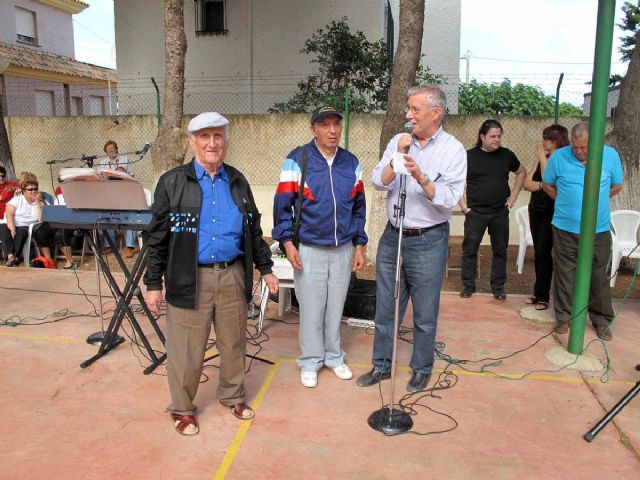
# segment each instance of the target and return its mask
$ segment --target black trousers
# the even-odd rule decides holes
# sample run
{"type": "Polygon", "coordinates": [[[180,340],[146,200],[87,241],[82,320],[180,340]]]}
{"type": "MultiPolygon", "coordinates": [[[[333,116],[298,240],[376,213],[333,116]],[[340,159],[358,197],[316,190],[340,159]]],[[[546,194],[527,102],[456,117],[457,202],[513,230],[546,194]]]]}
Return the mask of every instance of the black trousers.
{"type": "MultiPolygon", "coordinates": [[[[554,288],[554,306],[556,319],[559,323],[567,321],[571,318],[572,303],[574,291],[579,239],[579,235],[562,230],[552,226],[554,247],[553,255],[555,275],[554,288]]],[[[611,247],[611,233],[608,231],[596,234],[595,239],[588,307],[588,315],[594,326],[606,326],[613,320],[614,314],[607,270],[610,261],[611,247]]]]}
{"type": "Polygon", "coordinates": [[[533,291],[533,295],[539,302],[549,302],[552,277],[553,273],[553,260],[552,256],[553,238],[551,220],[552,222],[553,212],[543,213],[533,212],[529,211],[530,227],[534,245],[534,253],[535,271],[536,277],[533,291]]]}
{"type": "Polygon", "coordinates": [[[476,288],[475,283],[477,272],[477,253],[485,232],[488,229],[493,254],[490,281],[492,292],[503,292],[507,276],[506,268],[507,262],[507,254],[509,235],[509,209],[505,206],[501,211],[491,214],[484,214],[471,211],[466,215],[464,225],[464,237],[462,247],[461,276],[464,290],[475,292],[476,288]]]}
{"type": "MultiPolygon", "coordinates": [[[[28,226],[24,226],[16,227],[16,234],[14,238],[6,224],[0,224],[0,239],[3,243],[4,257],[6,258],[10,254],[20,257],[22,253],[22,249],[28,236],[28,226]]],[[[73,237],[73,230],[69,229],[61,229],[59,233],[47,223],[42,223],[34,227],[32,235],[38,247],[49,246],[55,234],[59,242],[65,245],[70,245],[71,238],[73,237]]]]}

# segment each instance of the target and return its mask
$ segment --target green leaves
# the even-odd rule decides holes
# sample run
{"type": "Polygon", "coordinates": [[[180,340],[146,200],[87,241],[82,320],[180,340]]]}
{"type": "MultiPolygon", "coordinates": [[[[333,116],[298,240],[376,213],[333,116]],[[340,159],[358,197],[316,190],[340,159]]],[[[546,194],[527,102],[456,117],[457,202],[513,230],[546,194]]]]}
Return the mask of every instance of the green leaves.
{"type": "MultiPolygon", "coordinates": [[[[298,91],[288,101],[276,103],[269,109],[269,113],[300,113],[308,111],[320,104],[328,104],[339,110],[343,108],[345,88],[350,88],[350,112],[377,112],[386,110],[392,68],[391,57],[383,39],[373,42],[368,41],[362,31],[352,32],[347,22],[347,18],[343,16],[342,20],[330,22],[324,29],[317,30],[305,43],[300,53],[311,55],[310,63],[318,65],[318,72],[297,83],[298,91]]],[[[423,83],[444,83],[444,76],[430,74],[428,67],[423,67],[417,72],[416,81],[423,83]]]]}
{"type": "Polygon", "coordinates": [[[630,61],[634,51],[640,32],[640,6],[632,4],[631,2],[626,1],[622,7],[625,17],[618,26],[622,29],[632,33],[629,35],[621,37],[621,45],[619,49],[622,61],[630,61]]]}
{"type": "MultiPolygon", "coordinates": [[[[555,112],[555,97],[544,93],[539,87],[517,83],[513,86],[510,80],[505,79],[500,83],[480,83],[475,80],[459,84],[459,114],[509,115],[536,116],[553,116],[555,112]]],[[[559,106],[560,115],[566,115],[571,116],[582,115],[582,109],[563,101],[559,106]]]]}

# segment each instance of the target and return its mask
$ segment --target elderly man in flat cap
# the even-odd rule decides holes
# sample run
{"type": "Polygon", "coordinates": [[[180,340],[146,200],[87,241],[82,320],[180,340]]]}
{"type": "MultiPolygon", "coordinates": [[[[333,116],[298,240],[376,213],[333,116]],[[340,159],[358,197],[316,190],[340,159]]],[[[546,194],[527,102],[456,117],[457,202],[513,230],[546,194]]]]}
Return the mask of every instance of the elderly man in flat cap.
{"type": "Polygon", "coordinates": [[[278,291],[278,281],[271,271],[272,264],[270,248],[263,240],[259,214],[248,181],[238,170],[224,163],[228,144],[227,119],[218,113],[208,112],[197,116],[188,123],[189,141],[194,157],[191,162],[172,169],[161,176],[156,187],[148,243],[148,264],[145,280],[147,288],[146,302],[153,313],[158,314],[162,300],[163,278],[166,289],[167,313],[166,324],[167,374],[172,401],[168,408],[176,431],[184,435],[195,435],[199,431],[193,402],[201,377],[204,355],[212,323],[216,333],[216,346],[220,354],[220,370],[217,397],[239,419],[248,420],[254,417],[254,411],[245,402],[244,372],[245,368],[245,331],[248,301],[252,298],[252,264],[260,271],[272,294],[278,291]]]}

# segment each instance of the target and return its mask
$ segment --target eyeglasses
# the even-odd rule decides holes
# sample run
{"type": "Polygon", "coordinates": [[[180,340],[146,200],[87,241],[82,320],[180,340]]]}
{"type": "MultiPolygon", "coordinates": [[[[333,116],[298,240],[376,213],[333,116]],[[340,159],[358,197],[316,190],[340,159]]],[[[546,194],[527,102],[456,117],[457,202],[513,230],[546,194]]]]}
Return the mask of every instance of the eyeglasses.
{"type": "Polygon", "coordinates": [[[38,192],[39,190],[39,188],[25,188],[24,191],[34,192],[38,192]]]}
{"type": "Polygon", "coordinates": [[[411,112],[414,115],[418,115],[423,110],[412,107],[407,106],[404,108],[404,112],[407,113],[411,112]]]}
{"type": "Polygon", "coordinates": [[[6,174],[0,174],[0,178],[6,178],[6,174]]]}

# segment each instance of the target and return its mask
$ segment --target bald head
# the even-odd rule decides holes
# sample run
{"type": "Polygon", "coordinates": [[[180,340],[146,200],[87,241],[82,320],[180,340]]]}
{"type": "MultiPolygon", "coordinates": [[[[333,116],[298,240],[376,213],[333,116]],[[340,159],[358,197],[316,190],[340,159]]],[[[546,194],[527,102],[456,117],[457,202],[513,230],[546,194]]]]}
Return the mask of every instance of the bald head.
{"type": "Polygon", "coordinates": [[[572,130],[571,131],[571,137],[574,138],[578,139],[583,138],[586,136],[588,137],[589,130],[589,126],[587,122],[582,122],[573,126],[572,130]]]}
{"type": "Polygon", "coordinates": [[[578,123],[571,129],[571,141],[572,151],[575,157],[584,165],[586,165],[587,159],[588,133],[589,128],[587,123],[578,123]]]}

